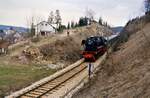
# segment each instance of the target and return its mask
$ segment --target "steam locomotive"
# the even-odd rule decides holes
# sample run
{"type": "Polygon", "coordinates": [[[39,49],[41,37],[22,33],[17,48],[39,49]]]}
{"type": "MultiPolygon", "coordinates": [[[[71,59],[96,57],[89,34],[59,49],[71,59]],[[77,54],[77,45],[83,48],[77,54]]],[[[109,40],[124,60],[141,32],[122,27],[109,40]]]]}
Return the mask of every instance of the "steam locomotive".
{"type": "Polygon", "coordinates": [[[104,37],[100,36],[93,36],[95,37],[90,37],[85,40],[82,40],[81,46],[82,44],[83,49],[81,53],[82,57],[86,59],[85,60],[93,61],[97,61],[96,60],[99,56],[104,54],[107,50],[107,41],[104,37]]]}

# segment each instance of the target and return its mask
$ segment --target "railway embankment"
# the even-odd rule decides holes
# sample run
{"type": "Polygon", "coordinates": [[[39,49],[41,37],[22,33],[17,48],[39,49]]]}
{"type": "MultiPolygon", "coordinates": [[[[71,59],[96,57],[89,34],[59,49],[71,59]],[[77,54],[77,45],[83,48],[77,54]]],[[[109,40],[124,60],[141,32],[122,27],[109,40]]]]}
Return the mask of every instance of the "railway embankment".
{"type": "Polygon", "coordinates": [[[102,69],[97,72],[97,75],[93,81],[87,86],[74,95],[73,98],[149,98],[150,96],[150,70],[149,72],[150,66],[150,50],[149,52],[150,46],[150,40],[149,42],[150,36],[150,23],[149,18],[147,19],[148,16],[142,16],[144,17],[134,19],[128,23],[121,34],[121,38],[125,40],[121,40],[121,42],[115,50],[108,58],[103,65],[102,69]]]}

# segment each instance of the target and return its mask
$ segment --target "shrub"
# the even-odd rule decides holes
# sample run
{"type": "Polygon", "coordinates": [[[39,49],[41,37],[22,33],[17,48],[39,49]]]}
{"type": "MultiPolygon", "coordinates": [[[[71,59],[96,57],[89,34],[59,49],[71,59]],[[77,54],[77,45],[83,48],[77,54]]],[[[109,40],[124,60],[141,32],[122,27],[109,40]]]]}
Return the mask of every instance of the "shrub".
{"type": "Polygon", "coordinates": [[[30,40],[34,43],[36,43],[40,41],[40,38],[39,37],[35,37],[30,40]]]}

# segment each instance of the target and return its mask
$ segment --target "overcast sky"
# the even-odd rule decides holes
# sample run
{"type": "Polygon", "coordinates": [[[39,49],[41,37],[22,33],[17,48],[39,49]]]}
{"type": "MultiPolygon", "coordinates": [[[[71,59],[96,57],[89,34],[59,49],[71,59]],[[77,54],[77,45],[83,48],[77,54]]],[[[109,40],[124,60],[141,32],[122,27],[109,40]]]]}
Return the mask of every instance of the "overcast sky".
{"type": "Polygon", "coordinates": [[[10,25],[21,26],[27,26],[27,18],[28,18],[34,15],[35,16],[39,16],[43,18],[41,19],[47,20],[50,11],[54,11],[59,8],[62,18],[64,24],[67,24],[67,22],[72,20],[77,21],[79,17],[84,16],[85,16],[85,11],[87,8],[92,9],[96,13],[95,17],[96,19],[101,16],[103,19],[107,21],[110,25],[115,26],[125,25],[126,22],[130,19],[137,16],[142,15],[143,11],[143,0],[0,0],[0,24],[10,25]]]}

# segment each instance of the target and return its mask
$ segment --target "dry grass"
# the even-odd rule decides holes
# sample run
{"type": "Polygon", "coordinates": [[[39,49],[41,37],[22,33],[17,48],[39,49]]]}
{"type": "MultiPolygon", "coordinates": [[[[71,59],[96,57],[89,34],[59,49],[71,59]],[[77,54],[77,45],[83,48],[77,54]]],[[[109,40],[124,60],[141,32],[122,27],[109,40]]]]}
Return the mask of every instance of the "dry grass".
{"type": "Polygon", "coordinates": [[[81,92],[74,96],[74,98],[150,98],[150,51],[150,46],[149,42],[146,38],[150,38],[150,27],[149,29],[150,24],[147,24],[143,29],[135,33],[129,38],[128,42],[125,43],[120,46],[120,50],[119,50],[115,52],[111,55],[103,66],[103,70],[99,71],[97,75],[98,76],[92,85],[91,85],[87,88],[81,91],[81,92]]]}

